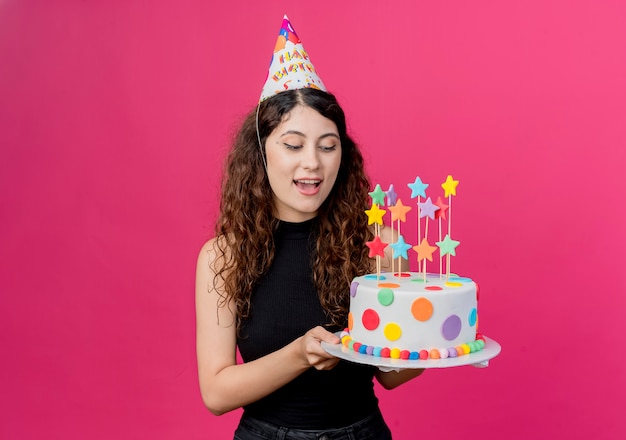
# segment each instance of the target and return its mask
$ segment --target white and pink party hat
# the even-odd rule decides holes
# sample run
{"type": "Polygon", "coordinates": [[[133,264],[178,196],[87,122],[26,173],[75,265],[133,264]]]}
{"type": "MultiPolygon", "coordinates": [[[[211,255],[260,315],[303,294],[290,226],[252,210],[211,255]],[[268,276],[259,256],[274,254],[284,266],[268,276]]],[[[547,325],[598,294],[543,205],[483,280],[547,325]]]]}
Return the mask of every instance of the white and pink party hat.
{"type": "Polygon", "coordinates": [[[260,102],[273,96],[282,91],[305,88],[314,88],[325,91],[326,89],[302,44],[286,14],[283,18],[282,24],[276,44],[268,72],[267,78],[260,97],[260,102]]]}

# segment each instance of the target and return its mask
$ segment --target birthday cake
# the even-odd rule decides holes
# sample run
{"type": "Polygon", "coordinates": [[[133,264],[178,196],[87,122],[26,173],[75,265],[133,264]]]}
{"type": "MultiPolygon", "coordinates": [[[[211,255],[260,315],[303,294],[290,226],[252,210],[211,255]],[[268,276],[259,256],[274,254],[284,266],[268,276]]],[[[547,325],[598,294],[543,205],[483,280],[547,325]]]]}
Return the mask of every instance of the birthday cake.
{"type": "Polygon", "coordinates": [[[422,273],[403,273],[401,277],[386,273],[379,278],[374,274],[354,278],[350,290],[350,309],[348,317],[348,329],[341,335],[343,344],[360,353],[383,357],[407,359],[436,359],[461,356],[484,348],[484,338],[477,331],[478,317],[477,313],[478,285],[469,278],[454,276],[442,279],[436,274],[427,274],[425,282],[422,273]]]}
{"type": "Polygon", "coordinates": [[[449,204],[442,203],[440,196],[435,204],[424,192],[428,186],[418,176],[413,184],[407,184],[412,190],[411,198],[417,198],[417,224],[419,245],[413,246],[407,244],[401,233],[401,223],[406,222],[406,215],[412,208],[401,203],[392,185],[386,193],[378,185],[370,195],[372,199],[372,208],[366,211],[369,223],[375,226],[375,238],[366,244],[370,249],[369,256],[376,258],[377,273],[357,277],[351,282],[348,327],[341,335],[342,344],[350,349],[360,353],[379,357],[410,360],[443,359],[465,355],[479,351],[485,347],[485,339],[478,331],[478,309],[479,287],[472,279],[450,273],[450,256],[455,256],[459,241],[451,239],[450,207],[458,183],[450,175],[442,185],[449,204]],[[393,249],[393,259],[409,259],[408,250],[413,249],[417,255],[418,272],[400,272],[400,260],[397,271],[381,272],[381,260],[385,255],[384,250],[388,245],[393,249]],[[380,228],[386,210],[380,208],[386,199],[397,234],[393,243],[385,243],[380,240],[380,228]],[[438,221],[438,237],[437,246],[431,246],[428,240],[429,220],[438,221]],[[439,273],[427,272],[426,261],[433,262],[433,254],[439,249],[439,273]],[[447,233],[442,240],[444,229],[447,233]]]}

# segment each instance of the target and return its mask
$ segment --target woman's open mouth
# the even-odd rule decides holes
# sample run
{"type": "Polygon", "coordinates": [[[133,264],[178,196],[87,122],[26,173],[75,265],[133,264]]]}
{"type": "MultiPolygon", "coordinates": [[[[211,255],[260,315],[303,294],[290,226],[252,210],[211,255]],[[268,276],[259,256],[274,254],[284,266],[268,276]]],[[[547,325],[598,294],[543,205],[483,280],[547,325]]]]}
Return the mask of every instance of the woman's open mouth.
{"type": "Polygon", "coordinates": [[[316,193],[322,181],[323,180],[317,179],[298,179],[293,181],[296,186],[299,190],[305,194],[312,194],[316,193]]]}
{"type": "Polygon", "coordinates": [[[298,180],[293,180],[296,185],[305,187],[308,186],[312,186],[316,187],[320,185],[321,184],[321,180],[313,179],[302,179],[298,180]]]}

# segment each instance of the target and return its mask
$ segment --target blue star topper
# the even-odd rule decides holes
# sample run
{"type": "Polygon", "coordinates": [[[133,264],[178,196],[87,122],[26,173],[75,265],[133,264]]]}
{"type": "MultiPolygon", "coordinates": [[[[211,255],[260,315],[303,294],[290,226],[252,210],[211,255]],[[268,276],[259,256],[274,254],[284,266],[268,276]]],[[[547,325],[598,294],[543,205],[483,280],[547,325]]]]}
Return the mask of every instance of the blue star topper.
{"type": "Polygon", "coordinates": [[[412,191],[411,196],[411,198],[416,198],[414,197],[420,196],[425,198],[426,196],[425,191],[429,185],[422,182],[421,177],[417,176],[414,183],[409,183],[408,186],[412,191]]]}
{"type": "Polygon", "coordinates": [[[413,247],[406,243],[402,235],[401,234],[396,242],[389,245],[393,250],[393,258],[401,257],[406,260],[408,260],[408,256],[407,251],[413,247]]]}

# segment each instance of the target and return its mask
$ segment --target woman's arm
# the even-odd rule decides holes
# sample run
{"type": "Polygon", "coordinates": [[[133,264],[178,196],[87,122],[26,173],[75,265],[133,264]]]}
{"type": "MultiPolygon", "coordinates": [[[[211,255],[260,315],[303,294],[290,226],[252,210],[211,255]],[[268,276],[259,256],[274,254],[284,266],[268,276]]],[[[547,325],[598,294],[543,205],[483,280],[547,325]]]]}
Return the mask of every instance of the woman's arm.
{"type": "MultiPolygon", "coordinates": [[[[375,376],[378,382],[386,389],[392,389],[420,375],[425,369],[405,369],[398,371],[384,372],[380,370],[377,371],[375,376]]],[[[388,245],[385,249],[386,256],[382,264],[382,270],[390,272],[392,268],[391,261],[393,257],[393,249],[388,245]]],[[[398,264],[401,271],[410,271],[409,261],[401,258],[396,258],[394,264],[395,270],[398,270],[398,264]]],[[[381,239],[383,242],[392,243],[392,227],[385,227],[381,229],[381,239]]],[[[394,231],[394,240],[397,240],[397,231],[394,231]]]]}
{"type": "Polygon", "coordinates": [[[389,390],[401,385],[410,380],[415,378],[423,373],[424,369],[401,369],[403,370],[384,372],[378,369],[375,375],[376,379],[385,389],[389,390]]]}
{"type": "Polygon", "coordinates": [[[214,267],[217,256],[214,239],[204,245],[198,257],[196,277],[196,345],[200,388],[203,402],[213,414],[219,415],[253,402],[269,394],[292,380],[310,367],[322,370],[334,367],[339,360],[324,351],[321,347],[320,341],[337,343],[339,338],[321,327],[314,328],[301,337],[275,352],[251,362],[242,364],[236,363],[236,328],[235,309],[231,301],[219,308],[220,294],[224,294],[221,284],[214,285],[215,274],[214,267]]]}

